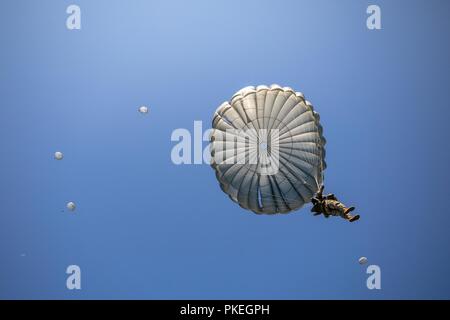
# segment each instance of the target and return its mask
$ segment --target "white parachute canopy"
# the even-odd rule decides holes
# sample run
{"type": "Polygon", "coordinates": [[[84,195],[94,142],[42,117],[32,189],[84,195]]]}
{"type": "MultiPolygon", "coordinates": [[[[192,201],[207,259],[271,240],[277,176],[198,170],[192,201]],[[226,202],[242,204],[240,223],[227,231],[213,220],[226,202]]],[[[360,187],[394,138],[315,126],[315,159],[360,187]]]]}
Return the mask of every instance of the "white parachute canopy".
{"type": "Polygon", "coordinates": [[[310,200],[322,183],[325,164],[325,140],[322,134],[322,128],[319,122],[320,118],[311,105],[302,94],[287,87],[272,85],[271,87],[263,86],[243,88],[234,95],[230,102],[223,103],[216,111],[212,122],[211,143],[211,164],[222,189],[234,201],[244,208],[254,212],[267,214],[286,213],[301,207],[310,200]]]}
{"type": "Polygon", "coordinates": [[[66,206],[68,210],[69,209],[70,211],[74,211],[76,208],[76,207],[75,203],[71,201],[72,202],[68,202],[66,206]]]}
{"type": "Polygon", "coordinates": [[[63,153],[59,151],[58,151],[54,153],[54,158],[57,160],[62,160],[63,158],[63,153]]]}
{"type": "Polygon", "coordinates": [[[140,106],[138,110],[141,114],[147,114],[149,111],[148,107],[146,106],[140,106]]]}
{"type": "Polygon", "coordinates": [[[358,259],[359,264],[360,264],[362,265],[367,263],[368,261],[367,257],[363,257],[365,256],[361,257],[358,259]]]}

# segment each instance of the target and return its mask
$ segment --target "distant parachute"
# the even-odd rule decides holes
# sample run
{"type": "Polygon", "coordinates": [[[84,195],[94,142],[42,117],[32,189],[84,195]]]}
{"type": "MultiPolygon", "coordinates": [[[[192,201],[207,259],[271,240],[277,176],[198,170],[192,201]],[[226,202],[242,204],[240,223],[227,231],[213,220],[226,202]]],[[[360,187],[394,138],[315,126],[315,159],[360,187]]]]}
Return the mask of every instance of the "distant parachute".
{"type": "Polygon", "coordinates": [[[68,210],[69,209],[70,211],[74,211],[76,208],[76,206],[74,202],[68,202],[66,206],[68,210]]]}
{"type": "Polygon", "coordinates": [[[63,153],[58,151],[54,153],[54,158],[57,160],[62,160],[63,158],[63,153]]]}
{"type": "Polygon", "coordinates": [[[149,111],[148,107],[146,106],[140,106],[138,110],[141,114],[147,114],[149,111]]]}
{"type": "Polygon", "coordinates": [[[286,213],[298,209],[308,202],[319,188],[323,180],[323,171],[326,167],[324,146],[326,142],[322,134],[319,115],[313,110],[313,106],[301,94],[288,87],[273,85],[271,87],[263,86],[243,88],[234,95],[230,102],[223,103],[216,111],[213,117],[210,148],[211,152],[211,164],[222,189],[234,201],[244,208],[254,212],[267,214],[286,213]]]}

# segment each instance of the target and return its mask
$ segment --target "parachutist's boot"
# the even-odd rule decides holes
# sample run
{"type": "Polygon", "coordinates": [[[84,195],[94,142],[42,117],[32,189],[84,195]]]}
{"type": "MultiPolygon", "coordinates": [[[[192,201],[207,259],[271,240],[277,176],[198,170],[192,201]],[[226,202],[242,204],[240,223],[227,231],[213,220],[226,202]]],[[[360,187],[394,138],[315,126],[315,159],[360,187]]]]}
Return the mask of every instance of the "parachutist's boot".
{"type": "Polygon", "coordinates": [[[360,216],[361,215],[350,216],[349,214],[349,222],[353,222],[359,220],[360,216]]]}
{"type": "Polygon", "coordinates": [[[344,211],[345,216],[346,215],[351,212],[355,210],[355,207],[351,206],[353,207],[346,208],[344,211]]]}

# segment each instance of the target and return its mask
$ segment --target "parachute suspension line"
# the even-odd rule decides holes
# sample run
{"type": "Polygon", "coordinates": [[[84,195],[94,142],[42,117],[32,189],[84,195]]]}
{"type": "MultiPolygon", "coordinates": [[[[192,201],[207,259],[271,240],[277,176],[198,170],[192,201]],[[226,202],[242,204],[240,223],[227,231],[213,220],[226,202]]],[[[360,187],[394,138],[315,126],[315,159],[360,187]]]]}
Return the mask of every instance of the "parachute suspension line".
{"type": "Polygon", "coordinates": [[[321,183],[319,187],[318,185],[319,189],[324,183],[324,169],[323,165],[324,161],[324,148],[325,147],[321,146],[321,155],[320,164],[320,168],[321,174],[320,172],[321,183]]]}
{"type": "Polygon", "coordinates": [[[317,192],[323,184],[324,182],[324,170],[323,165],[324,159],[323,161],[324,155],[324,148],[321,144],[320,134],[318,131],[318,136],[315,142],[319,147],[320,149],[319,166],[318,170],[319,170],[318,174],[314,177],[316,182],[317,188],[317,192]]]}

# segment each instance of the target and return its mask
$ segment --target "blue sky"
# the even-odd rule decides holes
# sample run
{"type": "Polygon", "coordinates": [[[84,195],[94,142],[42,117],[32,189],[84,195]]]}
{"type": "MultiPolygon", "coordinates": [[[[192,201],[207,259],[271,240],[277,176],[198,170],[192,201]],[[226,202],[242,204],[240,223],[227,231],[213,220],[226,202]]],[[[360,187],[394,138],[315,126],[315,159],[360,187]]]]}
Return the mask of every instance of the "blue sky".
{"type": "Polygon", "coordinates": [[[446,1],[178,1],[4,1],[0,11],[0,148],[0,298],[27,299],[131,299],[215,298],[256,299],[371,299],[450,298],[449,262],[450,218],[447,208],[449,171],[448,124],[450,2],[446,1]],[[362,220],[352,224],[337,218],[312,217],[309,206],[288,215],[259,216],[238,207],[221,190],[209,165],[174,165],[170,159],[172,130],[179,128],[193,130],[194,120],[201,120],[206,130],[217,107],[243,86],[276,83],[302,91],[320,114],[327,143],[326,190],[337,194],[345,203],[354,204],[362,220]],[[368,256],[369,263],[381,266],[382,290],[367,290],[365,267],[357,263],[359,256],[368,256]],[[81,267],[82,290],[67,291],[65,269],[73,263],[81,267]],[[66,27],[66,8],[74,2],[81,7],[82,29],[69,31],[66,27]],[[382,30],[366,29],[367,5],[379,4],[382,15],[382,30]],[[77,209],[73,214],[64,209],[67,201],[76,201],[77,209]],[[55,161],[52,154],[59,149],[66,155],[63,161],[55,161]],[[149,105],[150,113],[144,116],[136,111],[140,105],[149,105]]]}

